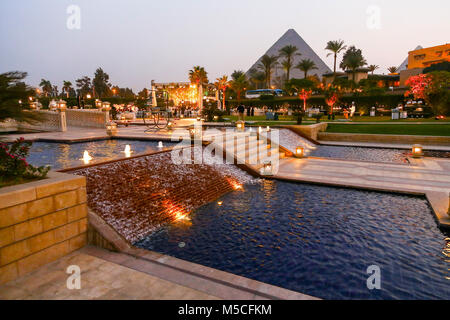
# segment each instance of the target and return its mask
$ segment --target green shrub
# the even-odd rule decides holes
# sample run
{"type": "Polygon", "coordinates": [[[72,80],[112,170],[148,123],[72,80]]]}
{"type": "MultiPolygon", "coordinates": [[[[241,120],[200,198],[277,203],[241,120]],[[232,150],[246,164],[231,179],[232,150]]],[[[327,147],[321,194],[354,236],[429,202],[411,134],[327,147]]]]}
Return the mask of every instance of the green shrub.
{"type": "Polygon", "coordinates": [[[6,143],[0,143],[0,177],[8,179],[18,179],[25,178],[23,179],[44,178],[50,169],[51,168],[42,166],[37,168],[29,164],[26,159],[28,155],[32,143],[24,140],[24,138],[21,138],[10,144],[6,143]]]}

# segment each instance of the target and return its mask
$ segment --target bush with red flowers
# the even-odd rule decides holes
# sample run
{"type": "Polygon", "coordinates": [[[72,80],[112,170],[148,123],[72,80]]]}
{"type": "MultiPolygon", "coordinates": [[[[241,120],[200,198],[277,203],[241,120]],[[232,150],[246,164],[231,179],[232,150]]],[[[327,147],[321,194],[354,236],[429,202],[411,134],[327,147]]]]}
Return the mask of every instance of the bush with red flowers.
{"type": "Polygon", "coordinates": [[[33,179],[39,179],[45,177],[50,169],[48,166],[35,167],[29,164],[26,159],[28,155],[32,143],[21,138],[11,143],[0,143],[0,176],[4,179],[14,180],[33,179]]]}

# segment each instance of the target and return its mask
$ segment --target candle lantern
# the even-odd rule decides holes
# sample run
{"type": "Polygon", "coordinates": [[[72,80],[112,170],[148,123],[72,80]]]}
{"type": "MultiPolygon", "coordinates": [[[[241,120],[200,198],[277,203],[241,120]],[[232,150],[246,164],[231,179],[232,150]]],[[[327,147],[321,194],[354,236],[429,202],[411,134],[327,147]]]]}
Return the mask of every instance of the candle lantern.
{"type": "Polygon", "coordinates": [[[111,121],[106,124],[106,131],[108,135],[109,136],[113,136],[117,134],[117,124],[114,122],[111,121]]]}
{"type": "Polygon", "coordinates": [[[240,120],[241,121],[237,121],[236,124],[236,128],[238,132],[244,132],[245,130],[245,122],[240,120]]]}
{"type": "Polygon", "coordinates": [[[273,175],[273,170],[271,162],[269,161],[270,162],[265,162],[263,166],[262,174],[267,176],[272,175],[273,175]]]}
{"type": "Polygon", "coordinates": [[[301,146],[299,146],[296,148],[295,157],[299,158],[303,158],[304,156],[304,148],[301,146]]]}
{"type": "Polygon", "coordinates": [[[57,110],[61,112],[66,110],[67,106],[66,101],[65,101],[61,99],[62,100],[59,100],[56,107],[57,107],[57,110]]]}
{"type": "Polygon", "coordinates": [[[111,110],[111,108],[110,103],[105,101],[106,102],[101,102],[102,110],[103,111],[107,111],[111,110]]]}
{"type": "Polygon", "coordinates": [[[102,109],[102,101],[99,99],[95,99],[95,104],[96,108],[100,109],[101,107],[102,109]]]}
{"type": "Polygon", "coordinates": [[[417,144],[415,144],[414,146],[413,144],[412,150],[412,154],[413,158],[421,158],[423,155],[423,149],[421,145],[417,144]]]}

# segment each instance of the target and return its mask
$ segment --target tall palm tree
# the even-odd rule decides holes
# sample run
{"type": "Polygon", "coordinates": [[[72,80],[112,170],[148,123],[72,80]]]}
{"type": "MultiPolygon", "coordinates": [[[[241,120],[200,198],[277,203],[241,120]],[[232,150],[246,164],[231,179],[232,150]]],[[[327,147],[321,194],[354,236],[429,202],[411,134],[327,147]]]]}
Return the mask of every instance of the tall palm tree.
{"type": "Polygon", "coordinates": [[[390,73],[397,73],[397,70],[398,68],[394,66],[390,67],[387,69],[390,73]]]}
{"type": "Polygon", "coordinates": [[[39,85],[42,89],[42,90],[46,97],[53,92],[53,87],[50,81],[49,80],[41,79],[41,81],[39,85]]]}
{"type": "Polygon", "coordinates": [[[343,40],[338,40],[334,41],[328,41],[327,45],[325,49],[331,51],[331,52],[326,55],[328,56],[333,54],[334,56],[334,75],[336,72],[336,70],[337,56],[340,52],[346,49],[346,47],[343,40]]]}
{"type": "Polygon", "coordinates": [[[215,83],[214,84],[217,89],[218,90],[222,91],[222,97],[223,101],[222,105],[222,109],[225,109],[225,102],[226,94],[226,90],[230,85],[230,83],[228,79],[228,76],[225,75],[220,78],[217,78],[215,83]]]}
{"type": "Polygon", "coordinates": [[[369,70],[372,74],[373,75],[375,70],[379,69],[379,66],[377,65],[369,65],[368,68],[369,70]]]}
{"type": "Polygon", "coordinates": [[[260,64],[259,62],[258,67],[258,68],[264,72],[265,76],[266,83],[268,88],[270,88],[271,84],[271,77],[273,68],[277,65],[277,63],[278,57],[274,55],[270,56],[266,54],[261,58],[260,64]]]}
{"type": "Polygon", "coordinates": [[[280,57],[284,57],[285,58],[281,63],[283,68],[286,72],[286,81],[289,81],[290,77],[290,70],[292,69],[293,65],[293,59],[295,55],[301,56],[301,53],[296,53],[299,49],[295,46],[291,45],[287,45],[285,46],[279,50],[280,57]]]}
{"type": "Polygon", "coordinates": [[[303,59],[296,65],[296,69],[297,68],[304,72],[304,78],[308,77],[307,76],[308,71],[316,69],[318,69],[316,65],[313,60],[307,59],[303,59]]]}
{"type": "Polygon", "coordinates": [[[208,82],[207,73],[203,67],[198,66],[194,66],[192,70],[189,71],[189,78],[190,82],[196,85],[198,89],[198,107],[200,111],[203,109],[203,85],[207,84],[208,82]]]}
{"type": "Polygon", "coordinates": [[[69,81],[63,81],[63,92],[67,93],[66,94],[66,97],[69,98],[69,94],[70,90],[72,87],[72,83],[69,81]]]}
{"type": "Polygon", "coordinates": [[[236,71],[232,75],[233,79],[230,83],[231,88],[236,92],[238,102],[240,102],[242,93],[246,88],[248,86],[248,82],[246,77],[244,73],[238,73],[237,75],[236,71]],[[238,75],[237,79],[235,76],[237,76],[238,75]]]}
{"type": "Polygon", "coordinates": [[[345,70],[351,70],[352,72],[353,81],[355,81],[355,74],[357,69],[366,65],[367,63],[362,54],[362,51],[353,46],[351,46],[346,52],[340,65],[341,68],[345,70]]]}
{"type": "Polygon", "coordinates": [[[249,79],[252,84],[256,89],[260,89],[260,84],[264,82],[265,80],[265,76],[264,72],[259,71],[256,69],[250,69],[249,72],[250,79],[249,79]]]}

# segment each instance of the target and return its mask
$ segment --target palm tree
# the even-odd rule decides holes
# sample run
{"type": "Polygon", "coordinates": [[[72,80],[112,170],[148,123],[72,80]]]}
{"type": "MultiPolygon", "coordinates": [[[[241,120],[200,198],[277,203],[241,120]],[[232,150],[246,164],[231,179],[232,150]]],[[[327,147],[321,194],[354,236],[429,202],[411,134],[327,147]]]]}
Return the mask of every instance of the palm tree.
{"type": "Polygon", "coordinates": [[[228,80],[228,76],[225,75],[220,78],[217,78],[215,83],[214,84],[217,89],[218,90],[222,91],[222,97],[223,101],[222,105],[222,109],[225,109],[225,104],[226,90],[230,85],[229,81],[228,80]]]}
{"type": "Polygon", "coordinates": [[[278,57],[274,55],[270,56],[266,54],[261,58],[259,65],[258,63],[258,68],[264,72],[265,76],[266,83],[268,88],[270,88],[271,84],[271,78],[272,70],[277,64],[278,57]]]}
{"type": "Polygon", "coordinates": [[[353,81],[355,81],[355,74],[357,69],[367,64],[367,63],[362,54],[362,53],[361,49],[356,49],[356,47],[352,46],[346,51],[346,52],[340,65],[341,68],[345,70],[351,70],[353,74],[353,81]]]}
{"type": "Polygon", "coordinates": [[[307,76],[308,71],[316,69],[318,69],[316,65],[313,60],[307,59],[303,59],[296,65],[296,69],[297,68],[304,72],[304,78],[308,77],[307,76]]]}
{"type": "Polygon", "coordinates": [[[50,81],[49,80],[41,79],[41,81],[39,85],[42,89],[42,90],[46,97],[53,92],[53,87],[50,81]]]}
{"type": "Polygon", "coordinates": [[[290,71],[293,66],[293,57],[296,55],[300,56],[302,54],[300,53],[296,53],[298,50],[297,46],[287,45],[286,46],[280,49],[279,51],[280,57],[284,57],[286,59],[282,61],[282,64],[283,68],[286,72],[286,82],[289,81],[290,77],[290,71]]]}
{"type": "Polygon", "coordinates": [[[377,65],[369,65],[368,68],[369,70],[372,74],[373,75],[375,70],[379,69],[379,66],[377,65]]]}
{"type": "Polygon", "coordinates": [[[240,101],[241,97],[241,93],[245,90],[248,85],[248,82],[246,77],[244,73],[243,72],[235,71],[232,75],[233,80],[230,83],[231,87],[236,93],[238,102],[240,101]]]}
{"type": "Polygon", "coordinates": [[[189,71],[189,78],[190,82],[196,85],[198,89],[198,107],[200,111],[203,109],[203,85],[207,84],[208,82],[207,73],[203,67],[198,66],[194,66],[192,70],[189,71]]]}
{"type": "Polygon", "coordinates": [[[397,73],[397,70],[398,68],[394,66],[390,67],[387,69],[390,73],[397,73]]]}
{"type": "Polygon", "coordinates": [[[63,92],[67,93],[66,94],[66,97],[69,98],[69,94],[70,90],[72,87],[72,83],[69,81],[63,81],[63,92]]]}
{"type": "Polygon", "coordinates": [[[328,56],[334,54],[334,74],[336,74],[336,69],[337,55],[342,51],[346,49],[346,47],[343,40],[338,40],[336,41],[328,41],[327,45],[325,49],[331,51],[331,52],[326,55],[328,56]]]}

